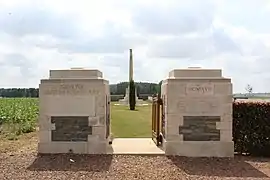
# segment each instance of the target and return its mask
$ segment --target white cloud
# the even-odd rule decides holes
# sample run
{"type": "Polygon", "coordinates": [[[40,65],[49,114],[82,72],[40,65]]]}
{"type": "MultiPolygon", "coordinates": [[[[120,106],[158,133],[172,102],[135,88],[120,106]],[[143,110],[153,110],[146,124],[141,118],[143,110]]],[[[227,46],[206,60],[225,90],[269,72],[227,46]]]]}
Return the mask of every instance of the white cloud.
{"type": "Polygon", "coordinates": [[[134,48],[135,77],[136,81],[151,81],[158,82],[167,76],[169,71],[176,68],[183,68],[194,65],[198,65],[207,68],[222,68],[224,76],[232,77],[235,92],[243,92],[247,83],[251,84],[255,91],[266,92],[270,91],[269,83],[270,79],[270,26],[267,21],[270,17],[270,3],[266,0],[240,0],[236,1],[230,0],[192,0],[188,1],[178,0],[148,0],[128,1],[120,0],[114,1],[104,0],[96,1],[82,0],[70,1],[60,0],[56,1],[48,0],[41,1],[27,0],[23,1],[17,0],[0,1],[0,87],[37,87],[41,78],[47,78],[49,69],[77,67],[99,68],[111,83],[128,80],[128,48],[134,48]]]}
{"type": "Polygon", "coordinates": [[[215,9],[216,5],[213,0],[207,0],[203,1],[197,0],[192,1],[169,1],[172,3],[167,3],[158,1],[144,6],[136,7],[132,15],[132,19],[138,31],[142,31],[146,33],[162,35],[163,34],[172,34],[181,35],[186,33],[197,32],[203,32],[211,27],[214,17],[215,9]]]}

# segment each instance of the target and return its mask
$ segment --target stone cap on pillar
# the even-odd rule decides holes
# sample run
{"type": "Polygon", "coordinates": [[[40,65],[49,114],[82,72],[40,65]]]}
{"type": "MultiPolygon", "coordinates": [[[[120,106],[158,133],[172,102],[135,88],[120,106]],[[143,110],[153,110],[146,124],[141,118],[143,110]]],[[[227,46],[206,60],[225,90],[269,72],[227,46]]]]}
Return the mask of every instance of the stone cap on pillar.
{"type": "Polygon", "coordinates": [[[175,69],[169,72],[169,78],[222,78],[222,70],[220,69],[203,69],[199,67],[190,67],[186,69],[175,69]]]}
{"type": "Polygon", "coordinates": [[[103,73],[100,71],[96,69],[92,69],[76,68],[70,68],[72,69],[56,70],[50,70],[50,75],[49,79],[102,79],[103,77],[103,73]]]}

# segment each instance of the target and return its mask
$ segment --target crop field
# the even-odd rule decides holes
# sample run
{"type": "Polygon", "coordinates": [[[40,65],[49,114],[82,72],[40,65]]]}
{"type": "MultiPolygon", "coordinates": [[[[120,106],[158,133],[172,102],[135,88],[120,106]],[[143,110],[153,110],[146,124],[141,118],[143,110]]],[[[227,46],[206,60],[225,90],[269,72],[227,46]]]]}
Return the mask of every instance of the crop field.
{"type": "Polygon", "coordinates": [[[0,133],[2,136],[4,135],[11,139],[15,138],[19,135],[35,131],[38,114],[38,99],[36,98],[1,98],[0,101],[0,133]]]}

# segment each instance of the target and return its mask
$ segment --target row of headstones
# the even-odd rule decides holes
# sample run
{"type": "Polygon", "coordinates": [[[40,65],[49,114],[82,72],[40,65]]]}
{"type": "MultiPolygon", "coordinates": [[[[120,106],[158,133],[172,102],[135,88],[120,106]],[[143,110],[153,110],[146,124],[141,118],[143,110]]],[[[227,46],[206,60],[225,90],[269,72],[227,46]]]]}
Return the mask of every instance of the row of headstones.
{"type": "MultiPolygon", "coordinates": [[[[166,155],[201,156],[232,157],[234,153],[234,145],[232,139],[232,87],[231,80],[223,77],[220,69],[211,69],[189,68],[187,69],[179,69],[171,71],[167,79],[163,80],[161,94],[164,100],[165,116],[165,132],[163,142],[163,148],[166,155]]],[[[66,153],[70,152],[84,154],[104,154],[109,153],[110,129],[110,97],[109,82],[103,79],[102,72],[97,70],[75,69],[68,70],[51,70],[49,79],[41,80],[39,98],[40,113],[39,122],[39,136],[38,153],[66,153]]]]}

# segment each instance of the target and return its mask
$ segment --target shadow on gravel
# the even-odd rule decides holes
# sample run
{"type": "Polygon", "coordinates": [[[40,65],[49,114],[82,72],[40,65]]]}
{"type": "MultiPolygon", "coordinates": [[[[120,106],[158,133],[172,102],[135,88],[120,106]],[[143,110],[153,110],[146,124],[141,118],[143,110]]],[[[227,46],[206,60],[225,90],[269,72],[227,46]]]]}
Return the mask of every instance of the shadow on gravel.
{"type": "Polygon", "coordinates": [[[263,178],[270,177],[265,174],[257,169],[247,162],[245,162],[249,160],[248,159],[243,157],[227,158],[196,158],[186,157],[168,156],[168,160],[169,158],[175,165],[186,173],[190,175],[207,176],[230,177],[241,177],[248,178],[246,177],[259,178],[263,178]]]}
{"type": "Polygon", "coordinates": [[[38,155],[34,161],[27,169],[27,170],[34,171],[82,171],[95,172],[99,172],[108,171],[111,165],[112,161],[112,155],[91,155],[59,154],[54,154],[52,155],[38,155]]]}

